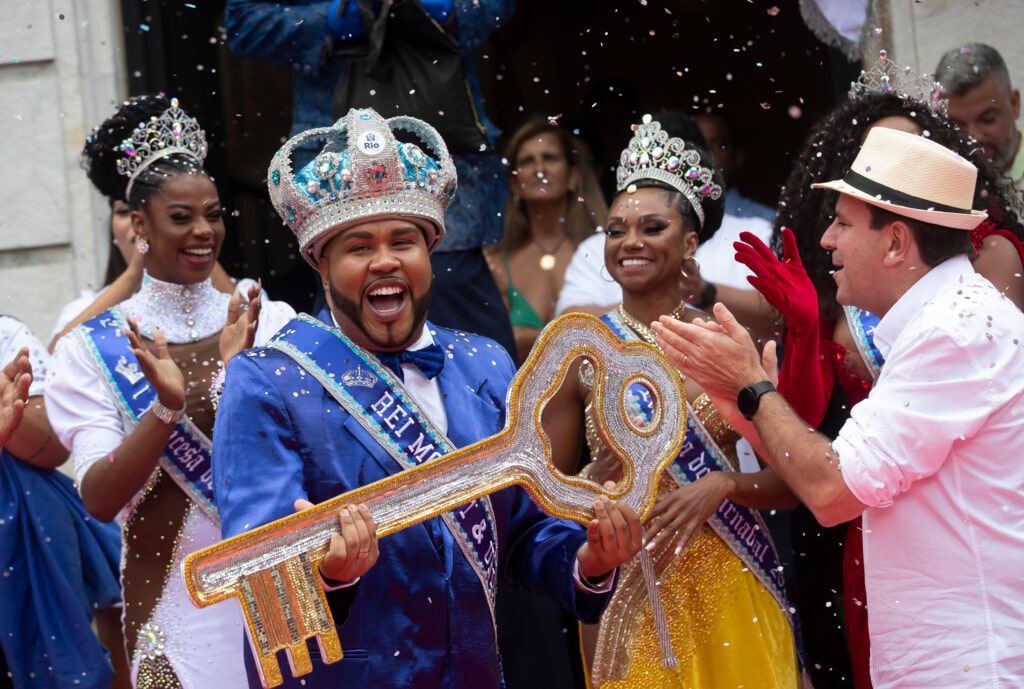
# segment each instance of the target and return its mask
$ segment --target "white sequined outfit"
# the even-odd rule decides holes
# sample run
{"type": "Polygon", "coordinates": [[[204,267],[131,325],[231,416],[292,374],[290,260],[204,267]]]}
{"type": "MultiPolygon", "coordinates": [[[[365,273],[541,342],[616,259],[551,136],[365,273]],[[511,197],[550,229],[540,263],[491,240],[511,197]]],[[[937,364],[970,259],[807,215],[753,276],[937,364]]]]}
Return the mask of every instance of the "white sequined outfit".
{"type": "MultiPolygon", "coordinates": [[[[242,659],[243,626],[240,608],[232,603],[201,609],[192,604],[182,578],[181,564],[186,554],[219,541],[221,529],[173,481],[163,469],[157,468],[144,488],[135,495],[118,516],[123,525],[122,584],[125,602],[124,623],[134,686],[139,688],[244,689],[247,685],[242,659]]],[[[138,322],[141,335],[150,340],[157,328],[168,341],[170,355],[185,375],[188,415],[201,434],[212,435],[214,412],[208,398],[209,382],[220,367],[218,341],[227,313],[229,295],[217,291],[209,281],[195,285],[178,285],[147,278],[142,289],[115,309],[123,316],[138,322]]],[[[79,484],[92,464],[107,459],[133,430],[134,422],[122,414],[92,354],[86,329],[81,326],[59,342],[47,400],[56,434],[71,449],[79,484]]],[[[295,314],[286,304],[264,300],[255,342],[263,343],[295,314]]]]}

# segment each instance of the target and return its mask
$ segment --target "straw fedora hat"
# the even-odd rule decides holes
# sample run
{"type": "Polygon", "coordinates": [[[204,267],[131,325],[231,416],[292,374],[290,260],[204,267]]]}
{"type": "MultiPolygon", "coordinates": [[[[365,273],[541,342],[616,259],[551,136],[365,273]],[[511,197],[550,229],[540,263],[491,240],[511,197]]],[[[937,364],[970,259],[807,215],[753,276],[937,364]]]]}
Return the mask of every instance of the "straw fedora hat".
{"type": "Polygon", "coordinates": [[[922,136],[883,127],[874,127],[868,134],[850,170],[843,179],[814,184],[814,188],[831,189],[906,217],[954,229],[972,230],[987,217],[987,212],[971,210],[978,172],[975,166],[947,148],[922,136]]]}

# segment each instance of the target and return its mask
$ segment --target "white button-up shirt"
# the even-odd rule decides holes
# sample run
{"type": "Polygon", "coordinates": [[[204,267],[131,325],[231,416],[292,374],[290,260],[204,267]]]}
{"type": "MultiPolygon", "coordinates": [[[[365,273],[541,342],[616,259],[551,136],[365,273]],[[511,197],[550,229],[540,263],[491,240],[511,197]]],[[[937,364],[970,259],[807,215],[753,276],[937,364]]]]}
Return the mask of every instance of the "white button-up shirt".
{"type": "Polygon", "coordinates": [[[856,405],[833,445],[839,456],[844,479],[853,494],[867,506],[863,520],[872,677],[875,688],[938,687],[1024,687],[1024,359],[1024,315],[976,272],[965,257],[955,257],[929,271],[887,312],[875,332],[875,342],[887,361],[868,399],[856,405]]]}

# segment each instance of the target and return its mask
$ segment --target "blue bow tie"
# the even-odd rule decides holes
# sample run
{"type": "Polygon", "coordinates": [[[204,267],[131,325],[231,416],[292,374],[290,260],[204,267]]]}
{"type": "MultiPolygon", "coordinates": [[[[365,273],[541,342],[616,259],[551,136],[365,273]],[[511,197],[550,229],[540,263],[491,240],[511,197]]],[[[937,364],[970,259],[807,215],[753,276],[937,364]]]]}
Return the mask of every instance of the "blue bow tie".
{"type": "Polygon", "coordinates": [[[432,344],[424,348],[417,350],[405,350],[398,352],[375,352],[376,356],[383,364],[389,368],[404,382],[404,375],[401,367],[403,363],[413,364],[429,379],[435,378],[442,369],[445,357],[443,350],[436,344],[432,344]]]}

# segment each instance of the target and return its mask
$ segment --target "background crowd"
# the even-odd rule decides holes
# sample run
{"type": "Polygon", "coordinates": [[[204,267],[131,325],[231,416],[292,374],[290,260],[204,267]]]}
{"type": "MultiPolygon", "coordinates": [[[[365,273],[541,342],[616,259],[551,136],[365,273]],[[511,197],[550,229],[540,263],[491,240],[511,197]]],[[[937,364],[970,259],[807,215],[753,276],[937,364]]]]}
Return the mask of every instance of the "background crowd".
{"type": "MultiPolygon", "coordinates": [[[[686,323],[711,319],[711,306],[721,302],[759,345],[779,343],[778,389],[805,424],[832,439],[879,379],[883,361],[871,339],[878,317],[838,301],[831,251],[818,242],[834,218],[837,195],[811,186],[844,177],[873,128],[899,129],[938,143],[978,168],[973,208],[988,218],[970,232],[973,266],[1019,309],[1024,308],[1024,153],[1018,129],[1019,96],[998,53],[981,43],[953,47],[930,76],[913,74],[882,55],[852,86],[848,97],[812,127],[773,208],[749,199],[734,185],[745,160],[728,113],[677,107],[592,137],[599,123],[577,126],[538,114],[504,135],[487,118],[473,51],[512,14],[511,2],[422,2],[430,18],[452,35],[483,144],[477,151],[451,149],[452,178],[459,180],[435,241],[428,244],[430,278],[421,310],[431,324],[483,335],[501,344],[511,357],[505,377],[525,361],[543,328],[563,312],[600,314],[621,338],[657,342],[649,324],[666,315],[686,323]],[[679,158],[667,181],[649,173],[671,154],[679,158]],[[610,140],[617,156],[602,167],[610,140]]],[[[110,261],[103,287],[66,305],[51,332],[33,334],[13,318],[0,321],[3,459],[4,557],[21,589],[3,599],[0,686],[248,686],[243,661],[209,651],[242,639],[242,621],[234,608],[192,609],[180,575],[183,555],[221,538],[218,519],[201,505],[213,502],[194,476],[177,477],[167,448],[189,446],[209,454],[225,364],[240,350],[263,345],[299,311],[333,310],[336,325],[348,318],[324,243],[303,253],[322,275],[309,299],[282,300],[261,290],[258,276],[230,276],[217,260],[229,228],[210,172],[202,126],[169,98],[151,93],[127,100],[84,142],[83,165],[94,187],[110,201],[110,261]],[[163,117],[179,125],[195,149],[148,164],[123,163],[163,117]],[[71,453],[75,486],[57,469],[71,453]]],[[[618,575],[618,586],[599,625],[588,601],[557,604],[498,582],[497,633],[507,687],[564,686],[683,686],[871,687],[871,646],[860,518],[825,528],[772,467],[762,464],[694,380],[686,380],[690,451],[713,458],[720,471],[664,478],[657,508],[644,526],[649,543],[618,575]],[[755,524],[775,558],[773,567],[747,560],[718,529],[736,514],[755,524]],[[660,601],[645,584],[645,566],[660,577],[660,601]]],[[[277,4],[229,0],[226,10],[227,41],[238,54],[295,65],[292,134],[330,125],[341,114],[328,108],[351,44],[360,45],[371,29],[355,2],[277,4]],[[337,60],[324,63],[322,26],[327,26],[337,60]]],[[[559,470],[603,481],[619,479],[593,426],[586,370],[581,366],[556,402],[560,418],[549,422],[559,470]]],[[[232,535],[280,515],[267,504],[267,514],[238,513],[229,524],[232,535]]],[[[321,159],[319,145],[289,148],[295,171],[321,159]]],[[[446,183],[443,155],[428,154],[426,183],[446,183]]],[[[521,528],[526,508],[514,503],[512,523],[521,528]]],[[[233,415],[239,402],[237,388],[225,398],[233,415]]],[[[222,433],[246,432],[218,419],[222,433]]],[[[281,212],[298,236],[302,225],[281,212]]]]}

